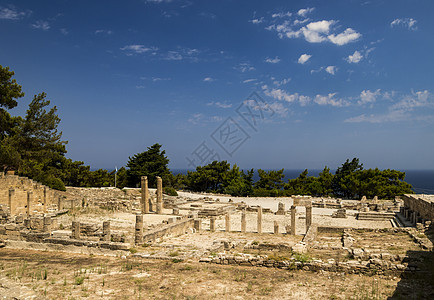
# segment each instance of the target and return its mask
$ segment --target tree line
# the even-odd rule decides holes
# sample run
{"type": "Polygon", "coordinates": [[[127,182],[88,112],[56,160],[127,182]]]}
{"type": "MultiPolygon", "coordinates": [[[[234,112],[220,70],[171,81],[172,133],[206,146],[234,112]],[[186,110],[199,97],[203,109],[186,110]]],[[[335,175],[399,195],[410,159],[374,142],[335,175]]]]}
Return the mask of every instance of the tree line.
{"type": "Polygon", "coordinates": [[[73,161],[65,156],[67,141],[62,141],[62,132],[58,131],[59,119],[56,106],[51,107],[47,95],[43,92],[34,96],[24,116],[11,116],[9,111],[18,105],[18,99],[24,97],[21,86],[13,78],[14,72],[0,65],[0,166],[4,171],[15,170],[19,175],[26,176],[58,190],[65,190],[65,186],[88,187],[102,187],[115,186],[115,175],[117,188],[140,186],[141,176],[147,176],[151,187],[156,186],[156,176],[161,176],[167,192],[174,194],[174,189],[183,189],[192,191],[221,193],[237,196],[286,196],[297,195],[332,196],[355,199],[364,196],[371,197],[390,198],[407,193],[412,193],[411,185],[405,182],[405,173],[395,170],[364,169],[358,158],[348,159],[332,174],[327,166],[316,177],[308,175],[308,169],[304,170],[297,178],[284,180],[284,170],[257,170],[259,179],[254,181],[255,169],[242,170],[235,164],[231,166],[227,161],[215,161],[207,165],[197,167],[195,171],[174,175],[168,168],[169,160],[161,144],[154,144],[145,151],[129,157],[126,167],[111,171],[101,169],[93,171],[81,161],[73,161]]]}

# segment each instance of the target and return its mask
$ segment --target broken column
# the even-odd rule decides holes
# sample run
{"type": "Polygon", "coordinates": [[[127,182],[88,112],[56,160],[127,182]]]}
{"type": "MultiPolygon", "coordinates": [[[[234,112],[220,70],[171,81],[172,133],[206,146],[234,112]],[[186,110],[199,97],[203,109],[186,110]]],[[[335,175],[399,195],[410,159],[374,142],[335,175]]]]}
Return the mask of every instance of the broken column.
{"type": "Polygon", "coordinates": [[[163,208],[163,204],[162,187],[162,181],[161,177],[157,176],[157,199],[156,210],[157,214],[162,214],[163,208]]]}
{"type": "Polygon", "coordinates": [[[278,234],[279,232],[279,226],[277,221],[274,221],[274,234],[278,234]]]}
{"type": "Polygon", "coordinates": [[[194,228],[196,231],[197,232],[201,231],[201,223],[202,225],[201,219],[194,219],[194,228]]]}
{"type": "Polygon", "coordinates": [[[296,206],[292,205],[291,208],[291,235],[295,235],[296,233],[296,206]]]}
{"type": "Polygon", "coordinates": [[[215,231],[215,220],[216,220],[214,216],[211,216],[210,219],[210,231],[213,232],[215,231]]]}
{"type": "Polygon", "coordinates": [[[58,199],[58,210],[59,210],[63,209],[62,204],[62,198],[59,194],[58,199]]]}
{"type": "Polygon", "coordinates": [[[172,214],[175,215],[179,215],[180,213],[180,212],[179,208],[173,208],[172,214]]]}
{"type": "Polygon", "coordinates": [[[136,215],[135,233],[135,244],[139,244],[143,242],[143,215],[139,214],[136,215]]]}
{"type": "Polygon", "coordinates": [[[141,210],[142,214],[146,214],[149,213],[149,200],[148,181],[147,176],[142,176],[141,179],[141,210]]]}
{"type": "Polygon", "coordinates": [[[307,231],[311,225],[312,223],[312,205],[310,204],[305,207],[306,209],[306,233],[307,231]]]}
{"type": "Polygon", "coordinates": [[[29,217],[31,213],[31,204],[33,200],[33,193],[32,191],[28,191],[27,196],[27,217],[29,217]]]}
{"type": "Polygon", "coordinates": [[[242,210],[241,219],[241,232],[244,233],[246,232],[246,210],[244,209],[242,210]]]}
{"type": "Polygon", "coordinates": [[[47,196],[48,198],[47,192],[48,194],[47,188],[48,187],[44,186],[43,193],[43,206],[44,206],[43,210],[45,214],[47,211],[47,196]]]}
{"type": "Polygon", "coordinates": [[[108,243],[111,239],[110,223],[109,219],[108,221],[104,221],[103,224],[103,241],[108,241],[108,243]]]}
{"type": "Polygon", "coordinates": [[[51,217],[49,217],[45,216],[43,219],[43,231],[45,232],[49,232],[50,230],[50,226],[51,228],[52,221],[51,217]]]}
{"type": "Polygon", "coordinates": [[[257,213],[257,231],[258,233],[262,233],[262,207],[260,206],[258,206],[257,213]]]}
{"type": "Polygon", "coordinates": [[[13,199],[15,191],[15,190],[11,188],[12,189],[9,189],[8,199],[9,211],[11,216],[15,214],[15,207],[13,199]]]}
{"type": "Polygon", "coordinates": [[[226,232],[230,232],[230,215],[228,212],[225,216],[225,230],[226,232]]]}
{"type": "Polygon", "coordinates": [[[285,204],[281,202],[279,202],[278,205],[278,209],[276,213],[276,215],[285,215],[285,204]]]}
{"type": "Polygon", "coordinates": [[[80,223],[77,221],[73,221],[72,224],[72,239],[80,239],[80,223]]]}

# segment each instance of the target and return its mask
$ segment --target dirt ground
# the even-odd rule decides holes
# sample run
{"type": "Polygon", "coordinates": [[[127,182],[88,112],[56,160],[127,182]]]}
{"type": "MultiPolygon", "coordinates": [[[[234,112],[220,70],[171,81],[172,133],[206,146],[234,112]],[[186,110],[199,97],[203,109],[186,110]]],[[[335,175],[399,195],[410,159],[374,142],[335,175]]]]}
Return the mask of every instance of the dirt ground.
{"type": "Polygon", "coordinates": [[[401,278],[376,276],[368,277],[340,273],[293,271],[267,268],[215,265],[193,262],[181,262],[130,258],[97,256],[10,249],[0,249],[0,294],[3,299],[217,299],[362,299],[383,299],[392,296],[401,278]]]}

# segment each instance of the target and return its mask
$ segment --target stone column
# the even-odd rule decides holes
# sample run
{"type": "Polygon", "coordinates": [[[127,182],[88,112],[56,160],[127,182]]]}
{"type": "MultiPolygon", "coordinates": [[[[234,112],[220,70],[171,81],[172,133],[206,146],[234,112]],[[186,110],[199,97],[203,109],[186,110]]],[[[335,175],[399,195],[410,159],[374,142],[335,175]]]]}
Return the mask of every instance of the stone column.
{"type": "Polygon", "coordinates": [[[33,193],[32,191],[28,191],[27,194],[27,217],[29,217],[31,213],[31,205],[33,201],[33,193]]]}
{"type": "Polygon", "coordinates": [[[50,230],[50,226],[51,228],[52,221],[51,217],[44,217],[43,222],[43,231],[45,232],[49,232],[50,230]]]}
{"type": "Polygon", "coordinates": [[[108,220],[103,222],[103,241],[111,242],[111,234],[110,225],[110,221],[108,220]]]}
{"type": "Polygon", "coordinates": [[[262,233],[262,208],[260,205],[257,210],[257,231],[258,233],[262,233]]]}
{"type": "Polygon", "coordinates": [[[48,187],[44,186],[43,195],[43,202],[44,208],[43,210],[45,214],[47,211],[47,199],[48,195],[47,195],[48,193],[47,188],[48,187]]]}
{"type": "Polygon", "coordinates": [[[58,196],[58,210],[59,210],[63,209],[62,204],[62,197],[60,196],[58,196]]]}
{"type": "Polygon", "coordinates": [[[80,223],[77,221],[73,221],[72,224],[72,239],[80,239],[80,223]]]}
{"type": "Polygon", "coordinates": [[[163,208],[163,204],[162,187],[162,181],[161,177],[157,176],[157,205],[156,210],[157,214],[162,214],[163,208]]]}
{"type": "Polygon", "coordinates": [[[311,225],[312,223],[312,205],[308,205],[304,208],[306,208],[306,233],[307,231],[311,225]]]}
{"type": "Polygon", "coordinates": [[[210,231],[213,232],[215,231],[215,220],[216,220],[214,216],[211,216],[210,219],[210,231]]]}
{"type": "Polygon", "coordinates": [[[15,194],[15,190],[11,188],[10,190],[9,188],[8,201],[8,202],[10,213],[11,216],[15,214],[15,204],[13,200],[14,194],[15,194]]]}
{"type": "Polygon", "coordinates": [[[139,214],[136,215],[135,234],[135,244],[138,244],[143,243],[143,215],[139,214]]]}
{"type": "Polygon", "coordinates": [[[225,216],[225,230],[226,232],[230,232],[231,228],[230,223],[230,215],[228,212],[225,216]]]}
{"type": "Polygon", "coordinates": [[[149,200],[148,181],[147,176],[142,176],[141,179],[141,208],[142,214],[150,213],[149,212],[149,200]]]}
{"type": "Polygon", "coordinates": [[[197,232],[201,231],[201,219],[195,219],[194,222],[194,228],[196,231],[197,232]]]}
{"type": "Polygon", "coordinates": [[[277,221],[274,221],[274,234],[278,234],[279,232],[279,226],[277,221]]]}
{"type": "Polygon", "coordinates": [[[291,208],[291,235],[295,235],[296,233],[296,206],[292,205],[291,208]]]}
{"type": "Polygon", "coordinates": [[[241,215],[241,232],[244,233],[246,232],[246,211],[244,208],[241,215]]]}

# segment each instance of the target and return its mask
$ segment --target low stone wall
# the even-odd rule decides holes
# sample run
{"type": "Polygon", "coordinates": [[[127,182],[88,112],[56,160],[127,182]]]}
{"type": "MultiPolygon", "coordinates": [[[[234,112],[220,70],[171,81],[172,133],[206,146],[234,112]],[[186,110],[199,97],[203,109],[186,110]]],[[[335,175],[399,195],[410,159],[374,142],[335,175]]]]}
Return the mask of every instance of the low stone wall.
{"type": "Polygon", "coordinates": [[[271,259],[266,255],[254,255],[239,253],[235,255],[228,255],[222,254],[212,257],[203,257],[198,261],[205,263],[210,263],[226,265],[252,266],[259,267],[271,267],[290,270],[320,271],[339,272],[370,275],[380,274],[385,275],[398,275],[403,272],[412,272],[421,270],[416,262],[404,262],[403,260],[385,259],[374,258],[367,261],[350,260],[346,262],[341,262],[330,259],[327,261],[318,260],[306,261],[298,261],[294,259],[279,261],[271,259]]]}
{"type": "Polygon", "coordinates": [[[180,220],[179,220],[174,223],[170,223],[155,229],[144,232],[143,241],[146,242],[154,242],[163,237],[168,236],[177,236],[185,234],[189,230],[194,230],[194,219],[190,218],[185,218],[180,220]]]}
{"type": "Polygon", "coordinates": [[[417,213],[420,218],[434,222],[434,195],[409,194],[407,194],[401,197],[404,202],[404,206],[405,208],[417,213]]]}
{"type": "Polygon", "coordinates": [[[9,214],[13,216],[16,215],[29,213],[30,214],[45,212],[47,211],[48,206],[58,203],[58,199],[62,194],[58,191],[53,190],[45,186],[26,177],[22,177],[15,175],[5,175],[0,171],[0,203],[9,207],[9,214]],[[29,192],[31,193],[30,202],[28,204],[28,196],[29,192]]]}

